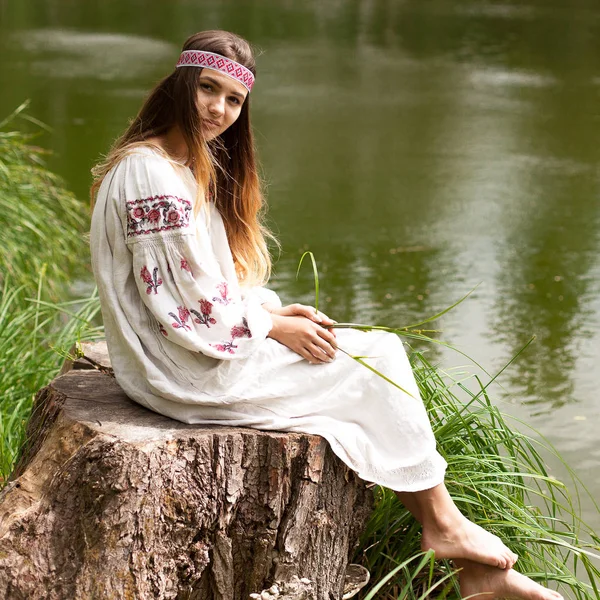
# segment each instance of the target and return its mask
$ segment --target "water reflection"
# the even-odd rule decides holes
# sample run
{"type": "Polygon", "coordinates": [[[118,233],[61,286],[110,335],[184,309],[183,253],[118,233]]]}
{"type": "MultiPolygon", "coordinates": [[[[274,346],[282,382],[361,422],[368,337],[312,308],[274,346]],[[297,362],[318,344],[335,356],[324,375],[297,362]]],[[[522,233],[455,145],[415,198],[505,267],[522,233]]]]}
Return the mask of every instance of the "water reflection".
{"type": "Polygon", "coordinates": [[[514,176],[525,180],[522,184],[529,189],[529,197],[518,209],[518,215],[507,212],[504,224],[509,230],[500,252],[501,268],[498,277],[498,290],[494,326],[499,340],[510,354],[516,352],[531,334],[538,336],[535,345],[523,355],[511,372],[510,389],[549,410],[578,399],[574,393],[575,366],[584,339],[592,334],[589,323],[592,316],[590,271],[597,262],[599,238],[598,234],[597,181],[593,170],[588,164],[575,166],[569,163],[560,168],[552,161],[525,161],[513,164],[514,176]]]}
{"type": "MultiPolygon", "coordinates": [[[[448,289],[439,280],[456,281],[456,268],[443,249],[421,246],[390,248],[386,245],[372,245],[356,248],[346,245],[331,245],[321,253],[315,252],[319,270],[320,298],[324,309],[338,320],[403,327],[418,321],[443,309],[447,300],[448,289]]],[[[303,302],[314,303],[314,290],[312,269],[306,261],[297,281],[295,275],[301,253],[300,249],[297,256],[289,255],[278,262],[273,282],[276,289],[290,301],[294,298],[301,298],[303,302]]]]}
{"type": "Polygon", "coordinates": [[[35,77],[42,75],[49,78],[72,79],[112,80],[116,79],[129,80],[153,74],[157,62],[167,65],[177,51],[177,47],[160,40],[155,40],[139,36],[99,33],[89,33],[65,30],[43,29],[21,31],[11,36],[10,43],[20,48],[22,62],[19,66],[27,66],[30,74],[35,77]]]}

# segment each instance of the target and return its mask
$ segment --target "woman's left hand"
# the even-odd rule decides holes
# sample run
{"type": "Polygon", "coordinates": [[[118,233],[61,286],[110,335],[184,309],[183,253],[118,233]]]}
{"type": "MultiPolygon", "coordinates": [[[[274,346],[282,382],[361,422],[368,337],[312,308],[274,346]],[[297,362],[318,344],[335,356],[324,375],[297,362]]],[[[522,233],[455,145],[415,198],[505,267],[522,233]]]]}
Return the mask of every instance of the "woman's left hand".
{"type": "MultiPolygon", "coordinates": [[[[270,313],[282,316],[303,316],[325,327],[335,324],[336,322],[320,311],[316,311],[314,307],[309,306],[296,303],[282,307],[267,303],[261,305],[270,313]]],[[[329,329],[334,336],[335,336],[335,329],[329,329]]]]}

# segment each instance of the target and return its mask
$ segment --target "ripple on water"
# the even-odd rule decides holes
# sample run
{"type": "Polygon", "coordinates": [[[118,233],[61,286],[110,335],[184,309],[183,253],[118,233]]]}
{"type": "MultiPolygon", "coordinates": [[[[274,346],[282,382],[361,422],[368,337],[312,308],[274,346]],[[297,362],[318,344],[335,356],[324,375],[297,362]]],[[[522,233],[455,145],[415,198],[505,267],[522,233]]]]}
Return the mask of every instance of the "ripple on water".
{"type": "Polygon", "coordinates": [[[534,6],[507,4],[472,3],[464,6],[460,5],[455,7],[456,14],[477,17],[483,17],[499,19],[508,19],[512,20],[519,19],[530,19],[539,15],[539,10],[534,6]]]}
{"type": "Polygon", "coordinates": [[[548,155],[542,155],[520,154],[515,153],[509,160],[514,163],[514,168],[520,168],[525,171],[533,169],[544,171],[554,175],[574,176],[589,173],[593,173],[596,168],[596,164],[588,163],[573,158],[548,155]]]}
{"type": "Polygon", "coordinates": [[[559,80],[553,77],[533,72],[518,70],[507,70],[487,67],[483,69],[471,68],[470,78],[472,83],[479,86],[513,87],[526,88],[544,88],[553,86],[558,84],[559,80]]]}
{"type": "Polygon", "coordinates": [[[72,30],[52,29],[37,29],[16,32],[13,36],[14,43],[30,56],[26,57],[30,70],[34,74],[46,77],[63,79],[88,78],[107,80],[124,80],[152,74],[157,68],[164,69],[163,63],[176,59],[178,53],[176,46],[161,40],[141,36],[105,33],[91,33],[72,30]],[[123,56],[128,57],[125,63],[123,56]]]}

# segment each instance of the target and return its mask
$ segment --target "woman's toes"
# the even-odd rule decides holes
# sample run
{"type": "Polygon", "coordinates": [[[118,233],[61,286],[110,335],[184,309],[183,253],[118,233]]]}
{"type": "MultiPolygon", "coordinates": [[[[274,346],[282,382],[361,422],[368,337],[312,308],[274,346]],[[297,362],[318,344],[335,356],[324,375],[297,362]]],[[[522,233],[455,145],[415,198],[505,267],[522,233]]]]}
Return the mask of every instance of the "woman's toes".
{"type": "Polygon", "coordinates": [[[506,568],[512,568],[518,560],[518,556],[509,550],[507,553],[506,557],[507,561],[507,565],[506,568]]]}
{"type": "Polygon", "coordinates": [[[515,555],[509,550],[507,549],[505,556],[506,560],[506,566],[505,568],[509,569],[513,567],[513,566],[516,561],[515,555]]]}
{"type": "Polygon", "coordinates": [[[529,578],[511,569],[501,570],[466,560],[454,561],[462,570],[460,576],[461,593],[463,597],[471,597],[475,600],[490,600],[500,598],[516,598],[524,600],[565,600],[559,593],[548,589],[540,585],[529,578]]]}
{"type": "Polygon", "coordinates": [[[499,567],[505,569],[511,569],[515,564],[517,562],[518,556],[509,549],[509,548],[505,546],[503,551],[501,555],[504,562],[504,566],[499,567]]]}

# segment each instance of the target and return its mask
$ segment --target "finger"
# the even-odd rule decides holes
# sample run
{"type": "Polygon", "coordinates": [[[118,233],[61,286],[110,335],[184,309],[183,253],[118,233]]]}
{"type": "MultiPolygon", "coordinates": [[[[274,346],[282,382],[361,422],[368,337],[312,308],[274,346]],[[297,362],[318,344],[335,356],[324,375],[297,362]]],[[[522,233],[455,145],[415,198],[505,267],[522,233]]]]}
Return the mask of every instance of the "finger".
{"type": "Polygon", "coordinates": [[[331,362],[333,360],[323,349],[316,345],[312,345],[310,349],[312,355],[317,362],[317,364],[322,364],[331,362]]]}
{"type": "Polygon", "coordinates": [[[335,321],[329,317],[324,313],[320,311],[318,311],[318,314],[321,318],[324,323],[326,322],[329,323],[335,323],[335,321]]]}
{"type": "Polygon", "coordinates": [[[318,358],[307,348],[303,348],[302,351],[301,355],[311,364],[321,364],[323,361],[318,358]]]}
{"type": "Polygon", "coordinates": [[[320,359],[324,354],[327,359],[332,360],[335,358],[335,350],[331,344],[324,340],[320,338],[316,338],[313,342],[313,347],[320,349],[315,353],[311,347],[311,352],[320,359]]]}
{"type": "Polygon", "coordinates": [[[317,332],[318,335],[336,350],[337,348],[337,339],[334,333],[330,330],[324,328],[320,328],[317,332]]]}
{"type": "Polygon", "coordinates": [[[337,338],[336,332],[334,328],[330,327],[332,326],[326,323],[321,323],[321,325],[324,329],[324,330],[328,332],[335,338],[337,338]]]}
{"type": "Polygon", "coordinates": [[[320,323],[322,318],[312,306],[304,305],[297,303],[293,305],[294,314],[305,317],[315,322],[320,323]]]}
{"type": "MultiPolygon", "coordinates": [[[[321,318],[321,320],[320,324],[325,327],[333,325],[337,323],[338,322],[334,320],[329,317],[325,314],[320,311],[319,310],[318,314],[321,318]]],[[[334,336],[335,334],[334,330],[331,330],[333,334],[334,336]]]]}
{"type": "Polygon", "coordinates": [[[302,314],[313,321],[317,323],[322,323],[322,316],[312,307],[308,306],[304,306],[303,308],[304,310],[302,314]]]}
{"type": "Polygon", "coordinates": [[[307,307],[299,303],[296,303],[285,306],[285,310],[287,315],[292,316],[304,316],[304,312],[307,307]]]}

